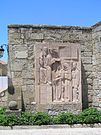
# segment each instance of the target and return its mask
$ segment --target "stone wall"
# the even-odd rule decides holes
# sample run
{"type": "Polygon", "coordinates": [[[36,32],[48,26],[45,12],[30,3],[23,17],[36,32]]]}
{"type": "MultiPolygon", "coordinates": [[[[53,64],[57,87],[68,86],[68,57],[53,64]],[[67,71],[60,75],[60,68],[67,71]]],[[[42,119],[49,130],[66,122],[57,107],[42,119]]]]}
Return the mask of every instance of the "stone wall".
{"type": "Polygon", "coordinates": [[[93,26],[92,36],[93,52],[93,106],[98,107],[96,108],[101,108],[101,27],[100,23],[97,23],[97,24],[93,26]]]}
{"type": "MultiPolygon", "coordinates": [[[[23,101],[27,110],[32,110],[34,109],[33,105],[35,100],[35,76],[34,72],[35,72],[34,50],[34,46],[35,44],[44,43],[79,43],[80,45],[81,52],[82,66],[82,100],[83,106],[81,107],[85,108],[89,106],[97,106],[98,108],[98,105],[101,100],[99,97],[97,101],[97,93],[95,92],[101,93],[99,92],[100,82],[98,76],[98,74],[100,78],[100,75],[97,69],[95,69],[98,61],[100,58],[100,51],[98,56],[98,53],[100,45],[99,45],[101,41],[100,36],[100,26],[95,28],[96,27],[85,27],[65,26],[57,26],[37,25],[39,26],[31,25],[9,25],[8,28],[8,36],[9,42],[8,40],[9,46],[9,61],[8,68],[9,72],[8,73],[9,79],[8,102],[12,100],[16,100],[20,106],[17,107],[21,108],[23,101]],[[94,76],[96,77],[94,80],[94,76]],[[98,48],[95,47],[98,46],[98,48]]],[[[100,70],[100,66],[99,64],[99,68],[100,70]]],[[[77,111],[77,109],[74,110],[77,111]]],[[[100,65],[100,60],[99,63],[100,65]]]]}

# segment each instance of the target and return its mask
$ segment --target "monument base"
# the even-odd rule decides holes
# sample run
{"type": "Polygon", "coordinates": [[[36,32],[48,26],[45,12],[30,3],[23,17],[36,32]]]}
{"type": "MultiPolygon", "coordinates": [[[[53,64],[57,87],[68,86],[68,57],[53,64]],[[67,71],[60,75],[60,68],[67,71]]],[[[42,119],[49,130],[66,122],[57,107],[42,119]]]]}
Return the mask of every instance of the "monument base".
{"type": "Polygon", "coordinates": [[[21,115],[21,109],[17,109],[19,110],[6,110],[6,114],[9,115],[14,114],[18,116],[21,115]]]}
{"type": "Polygon", "coordinates": [[[35,104],[33,105],[31,110],[34,112],[34,111],[37,112],[46,112],[51,115],[56,115],[60,112],[69,112],[77,114],[81,112],[82,110],[82,104],[80,103],[53,103],[51,104],[35,104]]]}

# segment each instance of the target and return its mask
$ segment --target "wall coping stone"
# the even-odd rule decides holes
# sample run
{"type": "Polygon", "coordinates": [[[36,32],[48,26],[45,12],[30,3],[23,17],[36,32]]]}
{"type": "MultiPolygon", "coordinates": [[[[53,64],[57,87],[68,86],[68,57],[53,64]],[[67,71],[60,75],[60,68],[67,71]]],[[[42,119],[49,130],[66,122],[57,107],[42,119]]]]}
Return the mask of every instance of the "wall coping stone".
{"type": "Polygon", "coordinates": [[[88,27],[80,26],[69,26],[63,25],[65,26],[61,25],[53,25],[41,24],[37,25],[31,24],[10,24],[9,23],[8,28],[35,28],[39,29],[43,28],[54,29],[71,29],[84,30],[91,30],[101,25],[101,21],[97,22],[97,23],[93,25],[88,27]]]}
{"type": "Polygon", "coordinates": [[[11,24],[7,26],[9,27],[7,28],[35,28],[39,29],[43,28],[52,29],[72,29],[76,30],[74,29],[79,30],[90,30],[91,32],[92,28],[93,27],[87,27],[73,26],[69,26],[55,25],[37,25],[25,24],[27,25],[21,24],[11,24]]]}

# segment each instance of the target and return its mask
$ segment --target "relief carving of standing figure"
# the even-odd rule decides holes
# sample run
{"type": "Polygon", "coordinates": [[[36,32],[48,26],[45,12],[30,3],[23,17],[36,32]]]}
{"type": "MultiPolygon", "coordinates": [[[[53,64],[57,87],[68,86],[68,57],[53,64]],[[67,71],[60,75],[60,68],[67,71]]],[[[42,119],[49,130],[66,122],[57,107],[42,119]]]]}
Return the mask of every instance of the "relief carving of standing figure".
{"type": "Polygon", "coordinates": [[[65,88],[63,89],[65,89],[64,92],[64,98],[66,102],[70,102],[71,100],[72,91],[71,86],[71,67],[70,63],[67,62],[63,64],[63,72],[64,76],[63,74],[64,78],[63,76],[64,80],[64,83],[63,84],[65,88]]]}
{"type": "Polygon", "coordinates": [[[55,97],[54,101],[60,101],[61,97],[62,83],[61,71],[61,67],[59,66],[58,65],[57,70],[55,74],[55,79],[53,81],[55,88],[55,93],[54,91],[55,97]]]}
{"type": "Polygon", "coordinates": [[[40,78],[39,76],[40,80],[40,83],[46,83],[47,79],[46,81],[46,71],[45,64],[47,53],[47,48],[44,48],[43,51],[42,49],[39,57],[40,71],[40,76],[39,74],[40,78]]]}
{"type": "Polygon", "coordinates": [[[71,81],[71,73],[70,62],[69,64],[67,63],[63,63],[62,68],[61,70],[61,66],[59,66],[56,72],[56,77],[54,81],[55,83],[56,93],[55,97],[56,95],[56,101],[58,101],[65,102],[63,101],[67,102],[70,102],[71,100],[71,94],[72,96],[71,92],[72,94],[71,81]]]}
{"type": "Polygon", "coordinates": [[[51,83],[51,63],[52,57],[50,53],[50,52],[47,47],[44,47],[41,53],[39,58],[40,70],[40,83],[51,83]]]}
{"type": "Polygon", "coordinates": [[[46,47],[43,47],[41,50],[41,52],[39,58],[39,73],[40,71],[39,76],[39,88],[40,92],[39,90],[40,94],[40,103],[44,104],[45,103],[52,102],[52,74],[51,63],[52,57],[50,51],[51,50],[46,47]]]}
{"type": "Polygon", "coordinates": [[[73,62],[72,71],[72,84],[73,98],[73,102],[77,102],[79,99],[79,85],[80,79],[79,75],[80,73],[78,68],[77,67],[77,63],[75,62],[73,62]]]}

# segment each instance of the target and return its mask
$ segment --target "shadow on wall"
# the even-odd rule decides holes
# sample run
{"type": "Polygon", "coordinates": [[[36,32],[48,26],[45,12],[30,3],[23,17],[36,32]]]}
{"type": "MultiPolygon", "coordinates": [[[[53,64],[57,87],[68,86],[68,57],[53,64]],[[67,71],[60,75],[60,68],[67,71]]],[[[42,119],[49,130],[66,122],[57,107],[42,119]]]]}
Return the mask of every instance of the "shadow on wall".
{"type": "Polygon", "coordinates": [[[82,82],[82,105],[83,109],[89,108],[88,107],[88,87],[87,80],[84,67],[82,61],[81,64],[81,72],[82,70],[81,74],[82,78],[81,84],[82,82]]]}
{"type": "MultiPolygon", "coordinates": [[[[8,78],[8,94],[12,95],[16,94],[16,91],[13,85],[12,80],[11,78],[8,78]]],[[[24,111],[25,111],[25,106],[24,102],[23,93],[24,92],[20,91],[21,93],[21,110],[24,111]]],[[[16,99],[15,98],[15,100],[16,100],[16,99]]]]}
{"type": "Polygon", "coordinates": [[[11,78],[8,78],[8,93],[11,95],[15,94],[15,90],[13,85],[12,80],[11,78]]]}
{"type": "Polygon", "coordinates": [[[25,105],[23,95],[22,89],[21,91],[21,109],[24,113],[25,111],[25,105]]]}

